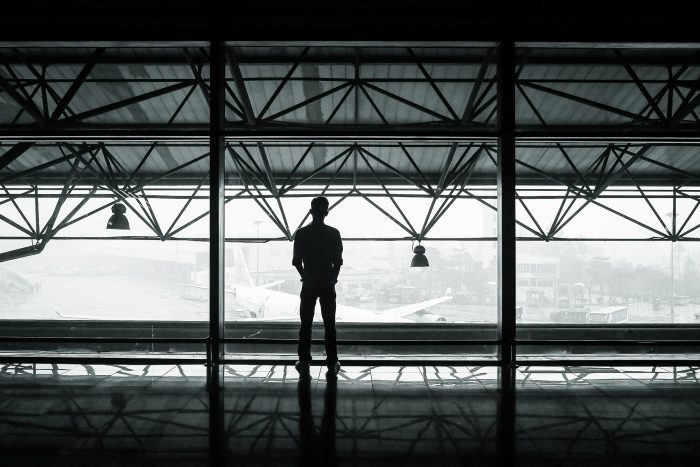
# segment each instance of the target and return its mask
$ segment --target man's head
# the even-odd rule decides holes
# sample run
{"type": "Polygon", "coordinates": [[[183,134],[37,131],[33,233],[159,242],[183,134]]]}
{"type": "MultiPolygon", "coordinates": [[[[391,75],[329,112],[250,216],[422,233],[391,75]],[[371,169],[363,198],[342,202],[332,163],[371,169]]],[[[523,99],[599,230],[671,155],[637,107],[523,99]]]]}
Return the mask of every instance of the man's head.
{"type": "Polygon", "coordinates": [[[315,197],[311,202],[311,207],[310,212],[314,219],[315,220],[321,220],[325,218],[328,213],[329,202],[326,197],[315,197]]]}

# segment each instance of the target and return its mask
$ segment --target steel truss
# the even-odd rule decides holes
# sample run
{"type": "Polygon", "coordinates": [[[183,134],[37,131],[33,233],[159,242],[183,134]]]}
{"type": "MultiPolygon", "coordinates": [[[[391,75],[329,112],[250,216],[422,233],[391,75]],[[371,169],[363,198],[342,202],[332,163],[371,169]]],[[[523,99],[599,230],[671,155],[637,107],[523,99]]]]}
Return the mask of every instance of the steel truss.
{"type": "MultiPolygon", "coordinates": [[[[289,134],[312,136],[314,132],[337,131],[338,135],[367,132],[405,131],[430,134],[496,135],[496,67],[494,45],[444,48],[448,53],[437,54],[414,46],[386,48],[310,46],[264,50],[232,43],[225,48],[226,72],[224,88],[227,134],[244,136],[289,134]],[[399,86],[408,85],[426,92],[410,94],[399,86]],[[386,71],[400,65],[408,77],[386,71]],[[386,111],[388,107],[401,109],[403,113],[386,111]],[[439,69],[447,66],[453,73],[439,69]]],[[[100,137],[208,137],[208,105],[210,97],[210,51],[202,44],[194,43],[147,50],[96,46],[75,49],[73,54],[53,53],[51,49],[6,46],[0,49],[0,95],[15,112],[0,118],[0,135],[31,137],[89,136],[100,137]],[[97,89],[105,95],[96,100],[91,94],[97,89]],[[146,66],[157,68],[158,73],[147,72],[146,66]]],[[[573,58],[564,54],[552,55],[526,45],[515,50],[517,134],[524,137],[593,136],[597,134],[690,135],[698,129],[700,96],[698,53],[690,49],[666,53],[650,50],[645,58],[621,48],[601,49],[573,58]],[[571,125],[569,116],[579,113],[587,116],[571,125]],[[627,99],[605,99],[620,94],[627,99]],[[567,115],[553,114],[553,108],[567,115]]]]}
{"type": "Polygon", "coordinates": [[[531,62],[530,54],[537,56],[538,49],[522,48],[515,84],[520,99],[518,103],[522,111],[519,129],[525,132],[529,129],[552,127],[575,129],[582,133],[600,130],[610,130],[613,125],[618,128],[645,128],[651,133],[683,128],[696,129],[700,121],[695,109],[700,103],[698,65],[698,54],[695,50],[682,57],[667,56],[655,63],[635,64],[631,54],[624,49],[614,48],[604,51],[602,57],[574,65],[570,62],[568,68],[559,67],[560,76],[555,72],[548,76],[546,68],[531,62]],[[553,113],[551,109],[564,110],[571,118],[573,113],[597,111],[590,124],[578,124],[564,123],[560,115],[553,113]],[[606,122],[602,125],[594,125],[595,121],[606,122]],[[602,71],[591,73],[597,67],[602,71]],[[619,99],[619,94],[628,98],[619,99]]]}
{"type": "MultiPolygon", "coordinates": [[[[225,51],[225,115],[231,130],[248,129],[280,131],[290,124],[289,116],[300,109],[306,116],[295,122],[307,128],[320,128],[339,125],[344,128],[370,128],[380,124],[387,126],[405,125],[414,130],[417,123],[430,123],[430,130],[439,129],[433,123],[440,123],[449,131],[460,128],[493,126],[495,107],[493,48],[463,49],[464,58],[452,64],[459,70],[459,77],[433,77],[428,67],[446,61],[411,47],[395,48],[396,53],[386,57],[378,56],[371,48],[355,47],[347,66],[353,70],[345,77],[318,76],[318,66],[339,66],[337,59],[330,59],[322,53],[324,47],[304,47],[288,66],[277,57],[272,57],[263,75],[257,76],[256,69],[263,65],[238,47],[228,46],[225,51]],[[386,88],[390,83],[406,83],[426,87],[441,104],[439,110],[386,88]],[[365,70],[366,66],[392,65],[398,62],[416,69],[415,78],[399,79],[365,70]],[[399,105],[417,114],[410,121],[400,121],[380,109],[378,99],[385,105],[399,105]],[[466,97],[466,103],[447,100],[440,86],[460,86],[459,100],[466,97]],[[349,122],[338,122],[338,112],[344,104],[353,106],[354,118],[349,122]],[[302,83],[304,98],[289,104],[289,88],[302,83]],[[275,84],[273,93],[259,103],[266,91],[258,86],[267,82],[275,84]],[[360,114],[360,103],[374,114],[369,121],[360,114]],[[326,117],[320,108],[333,101],[332,109],[326,117]],[[471,77],[471,69],[475,56],[479,64],[475,76],[471,77]],[[285,71],[278,76],[267,68],[285,71]],[[314,57],[310,65],[304,57],[314,57]],[[333,87],[322,91],[326,83],[333,87]],[[343,95],[336,104],[335,95],[343,95]]],[[[136,49],[129,50],[98,47],[77,50],[72,56],[53,55],[45,49],[10,47],[0,49],[0,91],[16,109],[15,113],[0,119],[0,133],[48,133],[65,134],[74,130],[122,128],[129,132],[168,132],[180,125],[179,132],[190,131],[192,136],[204,137],[209,129],[206,109],[211,93],[209,78],[211,63],[210,51],[205,47],[184,45],[176,48],[166,48],[167,54],[159,56],[157,47],[152,55],[136,49]],[[96,99],[88,93],[97,89],[109,97],[96,99]],[[144,66],[157,67],[159,73],[149,73],[144,66]],[[140,105],[152,105],[150,113],[141,109],[140,105]],[[95,107],[94,100],[105,101],[95,107]]]]}
{"type": "MultiPolygon", "coordinates": [[[[7,198],[0,201],[0,205],[10,203],[27,225],[23,225],[2,214],[0,220],[12,227],[19,236],[2,236],[7,239],[27,238],[43,245],[65,228],[94,215],[101,214],[117,202],[123,203],[154,234],[151,238],[163,241],[183,239],[177,235],[190,226],[208,216],[209,210],[190,217],[185,215],[194,200],[209,199],[208,172],[179,176],[202,161],[208,161],[209,153],[200,154],[162,174],[150,175],[139,173],[152,155],[156,144],[143,147],[145,152],[139,162],[124,160],[110,145],[83,143],[79,144],[59,143],[54,148],[60,152],[54,159],[16,173],[9,173],[0,182],[7,198]],[[56,199],[56,217],[67,199],[79,200],[79,204],[54,225],[34,226],[28,221],[29,217],[40,218],[39,199],[56,199]],[[167,199],[181,203],[181,208],[169,226],[165,226],[150,202],[155,199],[167,199]],[[69,178],[70,183],[61,191],[55,185],[60,181],[44,173],[65,165],[79,170],[79,177],[69,178]],[[89,200],[106,199],[103,204],[86,212],[81,211],[89,200]],[[17,203],[28,199],[34,200],[34,205],[17,203]],[[195,186],[182,185],[193,179],[195,186]],[[136,167],[128,171],[124,165],[136,167]]],[[[285,240],[291,240],[295,232],[306,219],[292,229],[288,224],[282,202],[283,198],[308,197],[319,193],[341,195],[331,209],[348,197],[361,197],[407,233],[407,239],[423,240],[438,220],[458,198],[472,198],[495,209],[488,201],[466,189],[480,158],[487,159],[484,145],[449,145],[449,155],[438,176],[426,176],[411,157],[410,148],[400,143],[395,146],[421,177],[422,182],[414,182],[409,174],[386,162],[375,154],[377,148],[356,144],[334,147],[337,154],[309,173],[302,173],[299,169],[314,147],[314,143],[309,144],[284,180],[270,169],[265,148],[261,143],[251,146],[240,143],[226,145],[227,161],[232,169],[228,174],[234,182],[227,185],[226,203],[238,199],[252,199],[280,230],[285,240]],[[421,197],[431,199],[431,206],[421,227],[413,226],[396,199],[401,197],[412,198],[421,197]],[[390,199],[398,214],[393,215],[374,201],[378,197],[390,199]],[[404,184],[411,183],[409,187],[387,187],[392,180],[377,173],[380,169],[404,184]],[[341,188],[337,187],[340,172],[346,166],[353,166],[341,188]]],[[[17,257],[9,254],[4,260],[17,257]]],[[[194,240],[207,240],[203,237],[194,240]]]]}
{"type": "Polygon", "coordinates": [[[0,180],[0,185],[6,196],[0,204],[11,203],[23,221],[23,225],[1,214],[0,219],[25,236],[5,238],[25,238],[34,242],[32,246],[0,254],[0,261],[5,261],[32,254],[40,253],[48,241],[57,237],[62,230],[90,217],[105,212],[116,203],[122,203],[153,233],[153,237],[162,241],[173,238],[180,231],[207,216],[208,212],[189,218],[184,215],[192,202],[202,190],[203,184],[208,181],[210,175],[199,176],[195,186],[175,189],[177,196],[162,196],[155,193],[154,198],[182,199],[181,208],[173,221],[168,226],[161,223],[151,203],[153,198],[147,193],[151,185],[162,181],[208,158],[209,154],[205,152],[161,174],[136,177],[156,147],[156,143],[147,147],[144,155],[133,171],[126,171],[122,159],[105,144],[61,143],[56,146],[60,156],[34,167],[18,172],[8,174],[0,180]],[[48,170],[70,166],[69,176],[65,181],[62,188],[56,189],[57,180],[50,183],[47,187],[44,181],[29,179],[48,170]],[[56,199],[56,204],[48,221],[40,225],[41,210],[39,199],[56,199]],[[68,199],[79,201],[71,210],[62,209],[68,199]],[[88,208],[87,202],[101,199],[105,200],[98,207],[88,208]],[[33,204],[24,203],[24,209],[17,201],[33,199],[33,204]],[[31,214],[24,213],[27,208],[33,210],[31,214]],[[33,223],[29,221],[29,217],[34,219],[33,223]]]}
{"type": "MultiPolygon", "coordinates": [[[[690,235],[700,227],[695,216],[698,206],[697,188],[700,177],[649,154],[654,145],[649,144],[637,145],[610,143],[596,148],[599,152],[584,165],[571,158],[564,144],[557,143],[542,146],[542,158],[546,157],[548,165],[556,165],[557,160],[569,168],[575,176],[564,176],[544,170],[517,157],[516,162],[524,179],[532,179],[528,183],[536,185],[543,180],[558,186],[558,190],[549,186],[522,188],[516,192],[516,197],[526,215],[521,216],[535,229],[528,229],[537,239],[545,241],[575,239],[560,235],[563,229],[588,206],[595,206],[649,232],[650,237],[616,237],[612,240],[644,240],[695,241],[700,239],[690,235]],[[654,217],[655,223],[640,220],[618,208],[611,207],[605,200],[631,199],[643,201],[654,217]],[[560,200],[555,216],[548,226],[539,221],[528,206],[527,200],[556,199],[560,200]],[[656,179],[643,180],[635,174],[635,168],[643,163],[665,172],[665,180],[660,182],[656,179]],[[663,218],[667,213],[660,212],[660,207],[652,201],[667,200],[672,213],[668,221],[663,218]],[[681,214],[678,205],[679,199],[692,200],[694,206],[681,214]],[[537,195],[531,196],[518,194],[524,191],[540,191],[537,195]],[[553,194],[544,194],[548,190],[553,194]]],[[[588,240],[602,240],[600,237],[588,240]]]]}
{"type": "MultiPolygon", "coordinates": [[[[405,235],[377,240],[497,240],[493,237],[430,237],[430,231],[457,200],[471,200],[497,212],[493,175],[497,170],[496,147],[493,143],[429,143],[428,149],[445,155],[439,171],[426,172],[412,153],[417,148],[425,151],[426,145],[395,143],[237,143],[226,143],[227,178],[225,204],[235,200],[252,200],[279,230],[280,235],[254,239],[228,237],[227,241],[290,241],[307,216],[294,226],[290,224],[283,204],[286,199],[315,196],[319,193],[338,198],[330,209],[335,209],[347,198],[360,198],[396,225],[405,235]],[[430,205],[421,224],[413,225],[401,203],[401,199],[430,199],[430,205]],[[289,158],[292,169],[284,173],[272,171],[268,150],[296,148],[289,158]],[[323,163],[313,161],[316,149],[324,153],[323,163]],[[391,204],[382,206],[378,198],[388,199],[391,204]],[[401,157],[384,157],[387,152],[401,157]]],[[[208,237],[183,235],[187,228],[207,217],[209,210],[193,208],[193,202],[209,199],[208,172],[197,167],[209,163],[209,154],[201,145],[187,144],[194,154],[181,163],[171,162],[172,168],[162,173],[143,173],[144,167],[157,157],[154,150],[168,145],[155,143],[137,146],[139,154],[120,155],[120,146],[102,143],[66,143],[49,146],[56,155],[42,163],[19,172],[8,172],[0,181],[5,199],[0,200],[0,205],[12,206],[15,220],[0,211],[0,222],[12,228],[12,233],[2,238],[32,240],[36,244],[11,255],[0,256],[5,262],[19,254],[37,254],[51,238],[72,238],[59,235],[64,228],[95,215],[103,215],[114,203],[123,202],[152,235],[140,235],[140,239],[206,241],[208,237]],[[152,204],[152,200],[170,200],[180,205],[177,215],[166,223],[152,204]],[[55,218],[38,225],[40,199],[56,199],[55,218]],[[67,167],[69,178],[55,176],[50,172],[67,167]],[[88,200],[105,200],[100,206],[88,210],[88,200]],[[79,201],[71,210],[61,208],[68,199],[79,201]]],[[[518,185],[515,195],[519,212],[516,223],[524,233],[517,240],[604,240],[600,238],[564,236],[561,231],[588,207],[596,207],[648,232],[650,236],[616,237],[612,240],[651,240],[696,241],[700,220],[695,218],[700,199],[697,187],[700,177],[649,154],[653,146],[612,143],[592,147],[597,153],[583,164],[568,153],[577,147],[560,143],[521,146],[518,153],[533,152],[539,156],[517,157],[518,185]],[[646,222],[608,204],[618,199],[635,199],[644,202],[656,223],[646,222]],[[673,178],[673,186],[664,189],[656,178],[643,178],[634,174],[639,164],[656,167],[673,178]],[[559,201],[554,219],[538,219],[536,203],[542,200],[559,201]],[[574,177],[553,173],[546,167],[541,168],[531,160],[543,160],[549,166],[565,166],[574,177]],[[655,203],[665,199],[676,212],[668,221],[655,203]],[[680,200],[692,201],[693,208],[682,212],[676,208],[680,200]]],[[[17,143],[6,153],[15,156],[27,147],[27,143],[17,143]]]]}

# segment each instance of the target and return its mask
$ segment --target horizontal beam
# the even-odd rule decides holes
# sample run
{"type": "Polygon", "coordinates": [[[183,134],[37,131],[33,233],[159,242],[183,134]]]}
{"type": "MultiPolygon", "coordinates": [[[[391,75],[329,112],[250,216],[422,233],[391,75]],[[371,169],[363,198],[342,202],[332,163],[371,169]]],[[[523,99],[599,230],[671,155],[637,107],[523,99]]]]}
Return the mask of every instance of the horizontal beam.
{"type": "MultiPolygon", "coordinates": [[[[319,142],[366,142],[457,141],[494,143],[499,134],[494,127],[488,126],[461,127],[448,122],[444,124],[378,125],[276,125],[258,126],[254,128],[229,125],[223,134],[228,141],[281,142],[314,141],[319,142]]],[[[209,141],[208,124],[147,124],[98,126],[77,124],[73,125],[56,125],[51,128],[21,125],[0,125],[0,139],[8,142],[31,141],[89,141],[180,142],[186,141],[201,142],[209,141]]],[[[653,127],[616,127],[607,125],[585,125],[564,127],[520,125],[516,129],[516,141],[522,143],[554,142],[569,143],[580,142],[679,143],[700,144],[700,126],[696,125],[675,128],[653,127]]]]}
{"type": "MultiPolygon", "coordinates": [[[[613,238],[597,237],[552,237],[547,241],[552,242],[669,242],[673,241],[668,236],[662,237],[617,237],[613,238]]],[[[160,236],[70,236],[54,236],[51,241],[83,241],[87,240],[114,241],[134,240],[139,241],[164,241],[160,236]]],[[[421,241],[432,242],[495,242],[498,238],[494,236],[486,237],[436,237],[424,236],[421,241]]],[[[231,243],[254,243],[289,242],[289,238],[281,236],[279,237],[227,237],[224,242],[231,243]]],[[[369,241],[376,242],[404,242],[418,240],[410,236],[402,237],[351,237],[343,238],[343,241],[354,242],[365,242],[369,241]]],[[[209,242],[209,237],[183,237],[173,236],[165,239],[169,241],[204,242],[209,242]]],[[[521,237],[516,237],[516,242],[543,242],[541,237],[521,237]]],[[[6,236],[0,236],[0,241],[7,240],[27,240],[32,238],[28,235],[20,236],[6,236]]],[[[700,238],[682,237],[675,240],[677,242],[700,242],[700,238]]]]}
{"type": "MultiPolygon", "coordinates": [[[[206,358],[180,358],[174,357],[162,358],[144,355],[122,356],[118,357],[106,355],[100,357],[62,354],[53,356],[0,355],[0,363],[49,363],[98,364],[163,364],[200,365],[206,363],[206,358]]],[[[700,366],[700,359],[676,358],[656,358],[648,356],[644,359],[612,358],[569,359],[563,358],[518,358],[515,364],[519,367],[540,366],[578,366],[582,367],[621,366],[700,366]]],[[[440,366],[445,365],[456,366],[496,366],[500,364],[500,360],[494,357],[493,359],[456,355],[452,358],[434,358],[424,355],[418,355],[412,358],[397,358],[392,356],[363,358],[347,358],[342,360],[344,366],[440,366]]],[[[221,362],[227,364],[270,365],[293,365],[298,357],[279,358],[265,357],[252,358],[244,355],[238,356],[229,353],[221,362]]],[[[319,361],[311,365],[324,366],[323,362],[319,361]]]]}
{"type": "Polygon", "coordinates": [[[570,359],[558,357],[551,359],[545,356],[527,357],[517,357],[517,365],[519,368],[533,366],[555,366],[608,367],[622,366],[635,367],[666,366],[695,366],[700,365],[700,358],[658,358],[648,355],[637,358],[583,358],[579,357],[570,359]]]}
{"type": "Polygon", "coordinates": [[[4,355],[0,354],[0,363],[64,363],[87,364],[126,364],[175,365],[179,364],[186,365],[201,365],[207,363],[204,351],[201,358],[195,358],[161,357],[144,355],[122,356],[112,356],[106,355],[98,357],[85,355],[61,353],[55,356],[45,355],[4,355]]]}
{"type": "Polygon", "coordinates": [[[564,339],[551,339],[541,340],[516,340],[518,345],[555,346],[587,346],[591,345],[632,346],[700,346],[700,339],[618,339],[572,339],[568,340],[564,339]]]}
{"type": "MultiPolygon", "coordinates": [[[[123,356],[115,356],[105,355],[101,357],[60,354],[55,356],[0,355],[0,363],[63,363],[86,364],[161,364],[200,365],[207,362],[205,358],[180,358],[174,357],[162,358],[145,355],[123,356]]],[[[346,358],[342,360],[344,366],[407,366],[411,365],[422,366],[426,365],[451,366],[497,366],[499,362],[495,357],[491,359],[480,358],[461,355],[456,355],[452,358],[428,358],[421,356],[398,358],[392,356],[363,358],[359,357],[351,358],[346,358]]],[[[298,357],[281,358],[265,357],[251,357],[247,355],[238,356],[229,353],[220,363],[227,364],[274,365],[293,365],[298,357]]],[[[323,362],[312,362],[312,366],[322,366],[323,362]]]]}
{"type": "MultiPolygon", "coordinates": [[[[206,338],[164,338],[148,337],[132,338],[110,337],[45,337],[23,336],[0,336],[0,343],[26,343],[99,344],[175,343],[188,344],[206,344],[210,340],[206,338]]],[[[626,346],[700,346],[700,339],[559,339],[535,340],[531,339],[519,340],[515,341],[519,345],[554,346],[587,346],[591,345],[626,346]]],[[[401,346],[405,345],[414,346],[455,345],[465,346],[476,345],[498,345],[502,342],[496,338],[492,339],[460,339],[447,338],[443,339],[338,339],[336,344],[352,346],[362,345],[401,346]]],[[[298,338],[220,338],[219,342],[227,344],[264,345],[279,344],[297,345],[298,338]]],[[[312,339],[312,344],[319,345],[325,344],[323,339],[312,339]]]]}
{"type": "MultiPolygon", "coordinates": [[[[261,126],[254,128],[227,128],[223,135],[230,141],[353,141],[408,141],[413,140],[490,141],[496,137],[493,129],[481,127],[461,128],[452,125],[436,126],[426,125],[422,127],[414,125],[384,127],[380,126],[329,125],[312,128],[305,126],[279,125],[261,126]]],[[[153,142],[208,141],[209,133],[207,124],[166,125],[160,124],[149,124],[97,126],[77,124],[79,125],[57,125],[52,128],[41,128],[34,126],[20,126],[0,125],[0,139],[7,141],[148,141],[153,142]]]]}
{"type": "Polygon", "coordinates": [[[661,142],[697,144],[700,140],[700,126],[694,125],[671,127],[665,127],[661,125],[644,127],[639,125],[630,126],[592,125],[548,126],[530,125],[516,125],[516,142],[560,142],[564,143],[583,142],[602,142],[647,143],[661,142]]]}
{"type": "MultiPolygon", "coordinates": [[[[208,64],[208,57],[196,52],[196,44],[163,42],[143,45],[139,47],[115,45],[98,41],[92,45],[78,45],[68,42],[53,42],[53,47],[33,47],[22,54],[22,61],[15,54],[8,54],[4,61],[9,64],[16,65],[32,64],[81,65],[89,61],[90,53],[79,53],[90,47],[108,47],[100,61],[101,64],[124,65],[144,65],[183,66],[208,64]],[[159,47],[167,50],[173,47],[193,48],[191,60],[180,53],[170,53],[158,52],[159,47]],[[51,52],[76,48],[69,54],[51,52]],[[152,53],[137,53],[145,47],[152,49],[152,53]],[[111,53],[110,48],[121,48],[118,53],[111,53]],[[130,47],[135,51],[132,55],[127,54],[130,47]]],[[[240,65],[287,64],[355,64],[355,55],[323,51],[324,47],[348,47],[340,43],[308,43],[296,45],[313,47],[313,55],[301,57],[292,53],[260,54],[254,49],[261,45],[250,43],[237,51],[236,58],[240,65]]],[[[559,48],[560,55],[537,55],[537,49],[550,48],[552,44],[539,44],[533,47],[526,45],[516,50],[516,59],[528,52],[527,66],[573,66],[610,65],[621,66],[619,60],[608,52],[613,48],[620,48],[613,44],[608,48],[600,48],[593,44],[571,48],[586,49],[587,55],[572,56],[563,54],[559,48]]],[[[695,51],[672,43],[667,49],[646,49],[646,55],[631,56],[626,61],[632,65],[652,65],[665,66],[670,63],[685,64],[695,51]]],[[[480,65],[483,60],[483,51],[451,42],[440,46],[458,50],[454,55],[421,54],[419,58],[423,64],[451,64],[480,65]],[[474,51],[468,54],[470,48],[474,51]]],[[[406,47],[424,47],[425,43],[398,42],[394,44],[397,54],[362,55],[360,64],[396,64],[415,65],[414,61],[404,51],[406,47]]],[[[9,43],[0,42],[0,55],[4,55],[2,48],[10,48],[9,43]]],[[[271,47],[284,47],[279,43],[269,43],[271,47]]]]}
{"type": "MultiPolygon", "coordinates": [[[[371,174],[359,173],[355,179],[352,173],[348,172],[334,178],[330,175],[316,175],[304,185],[284,193],[283,197],[308,196],[308,191],[324,186],[330,182],[336,187],[351,187],[354,180],[359,185],[368,185],[379,187],[376,180],[371,174]]],[[[205,174],[201,171],[182,175],[172,175],[162,180],[144,186],[145,190],[172,186],[179,190],[186,186],[193,190],[205,174]]],[[[657,173],[650,173],[646,175],[635,176],[635,180],[643,187],[672,187],[686,181],[687,177],[657,173]]],[[[49,177],[45,175],[23,177],[6,183],[6,187],[14,189],[20,187],[26,189],[28,185],[37,185],[43,188],[59,185],[64,179],[62,174],[58,173],[49,177]]],[[[544,176],[517,174],[517,183],[519,187],[539,187],[548,188],[565,186],[544,176]]],[[[495,172],[474,172],[466,186],[469,189],[492,189],[495,185],[495,172]]],[[[390,174],[384,173],[380,175],[385,186],[416,187],[403,178],[390,174]]],[[[558,179],[573,185],[581,183],[573,173],[557,173],[558,179]]],[[[631,180],[619,178],[611,189],[635,187],[631,180]]],[[[92,187],[96,179],[86,176],[77,183],[76,187],[92,187]]],[[[291,185],[307,179],[309,173],[300,173],[289,179],[291,185]]],[[[438,183],[440,175],[436,173],[424,173],[428,182],[434,184],[438,183]]],[[[149,175],[155,178],[158,174],[143,173],[143,177],[134,178],[134,184],[147,182],[149,175]]],[[[602,198],[625,198],[644,199],[640,196],[615,196],[612,192],[602,198]]],[[[50,198],[57,197],[48,192],[39,197],[50,198]]],[[[561,199],[563,195],[559,196],[540,196],[550,199],[561,199]]],[[[685,187],[698,186],[698,182],[690,183],[684,183],[685,187]]],[[[460,194],[459,199],[474,199],[468,195],[460,194]]],[[[227,189],[239,189],[237,185],[227,185],[227,189]]],[[[284,177],[283,173],[274,173],[274,177],[284,177]]],[[[165,198],[186,199],[176,195],[165,198]]],[[[479,196],[480,198],[488,200],[489,196],[479,196]]],[[[23,194],[20,198],[33,198],[23,194]]],[[[426,196],[417,194],[406,197],[426,196]]],[[[236,198],[248,198],[246,194],[236,198]]],[[[522,196],[524,200],[534,197],[522,196]]],[[[667,198],[669,196],[650,196],[667,198]]],[[[227,176],[236,175],[227,172],[227,176]]],[[[346,194],[335,194],[340,197],[346,194]]],[[[262,194],[266,198],[270,197],[266,194],[262,194]]],[[[70,196],[76,198],[81,196],[70,196]]]]}
{"type": "MultiPolygon", "coordinates": [[[[391,196],[396,199],[413,198],[432,199],[431,195],[424,194],[415,189],[411,190],[412,185],[396,189],[392,187],[389,194],[378,191],[376,187],[374,192],[348,193],[346,187],[339,188],[335,191],[327,190],[325,196],[348,197],[358,197],[383,198],[391,196]]],[[[572,199],[565,196],[566,190],[553,190],[549,187],[541,189],[554,194],[544,195],[526,195],[522,194],[528,188],[519,187],[519,198],[525,200],[551,200],[572,199]]],[[[192,196],[186,195],[150,194],[146,196],[151,200],[155,199],[170,200],[209,200],[208,194],[192,196]]],[[[43,194],[35,195],[33,188],[17,194],[9,194],[13,200],[24,199],[59,199],[60,193],[43,194]]],[[[634,199],[641,200],[640,195],[622,194],[601,194],[595,199],[634,199]]],[[[647,199],[674,199],[670,185],[665,194],[651,194],[645,190],[647,199]]],[[[247,199],[256,198],[275,199],[274,195],[263,195],[243,193],[234,197],[235,199],[247,199]]],[[[311,190],[304,193],[286,194],[284,198],[308,198],[314,195],[315,190],[311,190]]],[[[443,194],[437,195],[437,199],[471,199],[460,194],[443,194]]],[[[110,193],[91,194],[90,199],[114,199],[114,195],[110,193]]],[[[484,189],[494,194],[479,196],[481,200],[496,199],[495,186],[484,189]]],[[[66,199],[83,199],[87,196],[86,192],[81,194],[71,194],[64,197],[66,199]]],[[[187,186],[181,186],[172,189],[181,192],[190,192],[197,187],[187,186]]],[[[687,194],[686,197],[696,199],[700,196],[700,192],[693,195],[687,194]]],[[[11,200],[3,196],[0,200],[0,205],[11,200]]],[[[540,191],[540,188],[535,188],[531,191],[540,191]]],[[[227,197],[227,201],[231,201],[233,197],[227,197]]],[[[629,191],[639,191],[633,189],[629,191]]]]}
{"type": "MultiPolygon", "coordinates": [[[[204,344],[211,341],[206,338],[157,338],[153,337],[133,338],[105,337],[44,337],[22,336],[0,336],[0,343],[57,343],[68,344],[72,343],[111,344],[161,343],[204,344]]],[[[393,346],[410,345],[426,346],[437,345],[496,345],[501,343],[495,339],[370,339],[337,339],[338,346],[373,345],[393,346]]],[[[254,344],[258,345],[275,344],[288,344],[297,346],[298,338],[243,338],[231,338],[219,339],[218,342],[229,344],[254,344]]],[[[323,339],[312,339],[312,344],[319,345],[325,344],[323,339]]]]}

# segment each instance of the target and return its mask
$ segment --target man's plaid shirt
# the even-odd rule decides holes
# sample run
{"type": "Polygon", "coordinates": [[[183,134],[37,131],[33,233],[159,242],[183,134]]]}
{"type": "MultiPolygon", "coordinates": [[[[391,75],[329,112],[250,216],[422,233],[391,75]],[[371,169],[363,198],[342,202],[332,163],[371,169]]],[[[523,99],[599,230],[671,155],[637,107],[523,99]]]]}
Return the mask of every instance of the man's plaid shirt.
{"type": "Polygon", "coordinates": [[[325,224],[313,222],[298,230],[295,236],[292,265],[297,266],[303,264],[304,272],[303,282],[308,285],[319,286],[331,285],[335,283],[332,270],[334,266],[339,266],[343,264],[342,255],[342,241],[338,230],[325,224]]]}

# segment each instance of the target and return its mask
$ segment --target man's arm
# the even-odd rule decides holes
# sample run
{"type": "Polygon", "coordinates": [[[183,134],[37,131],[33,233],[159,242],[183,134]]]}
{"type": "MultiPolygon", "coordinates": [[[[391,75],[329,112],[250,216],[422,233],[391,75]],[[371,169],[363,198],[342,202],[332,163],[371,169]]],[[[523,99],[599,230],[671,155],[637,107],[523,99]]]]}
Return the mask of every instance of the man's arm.
{"type": "Polygon", "coordinates": [[[339,232],[336,232],[337,236],[335,240],[335,247],[333,263],[332,270],[332,277],[335,283],[339,275],[340,269],[343,263],[342,257],[342,253],[343,249],[341,237],[339,232]]]}
{"type": "Polygon", "coordinates": [[[302,251],[303,247],[302,244],[302,240],[298,234],[295,237],[293,249],[293,255],[292,264],[297,270],[302,279],[304,275],[304,271],[302,257],[302,251]]]}

